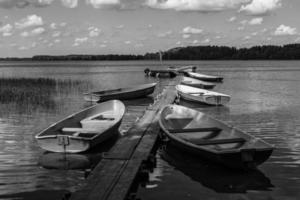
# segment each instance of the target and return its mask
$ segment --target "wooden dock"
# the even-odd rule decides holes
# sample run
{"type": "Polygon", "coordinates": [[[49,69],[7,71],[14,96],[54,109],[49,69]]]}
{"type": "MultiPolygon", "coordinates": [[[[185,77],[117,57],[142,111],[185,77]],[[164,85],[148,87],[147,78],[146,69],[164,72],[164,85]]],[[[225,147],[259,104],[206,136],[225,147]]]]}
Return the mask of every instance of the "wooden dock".
{"type": "Polygon", "coordinates": [[[94,169],[86,180],[86,184],[79,190],[73,193],[70,198],[72,200],[122,200],[126,198],[143,161],[147,160],[153,148],[158,136],[160,129],[158,123],[159,114],[162,108],[166,105],[174,102],[176,95],[175,87],[180,81],[182,77],[177,77],[170,80],[161,92],[155,99],[154,103],[147,108],[144,114],[134,126],[129,129],[126,135],[120,139],[110,151],[103,156],[103,158],[94,169]]]}

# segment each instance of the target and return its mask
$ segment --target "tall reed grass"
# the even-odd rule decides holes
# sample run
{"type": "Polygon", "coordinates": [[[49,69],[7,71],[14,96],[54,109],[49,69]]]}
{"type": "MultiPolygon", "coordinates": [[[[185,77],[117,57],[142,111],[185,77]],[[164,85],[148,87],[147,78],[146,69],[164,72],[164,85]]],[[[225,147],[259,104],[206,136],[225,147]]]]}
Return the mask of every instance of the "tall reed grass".
{"type": "Polygon", "coordinates": [[[52,106],[55,104],[54,99],[58,91],[61,92],[67,91],[81,84],[83,82],[69,79],[64,80],[47,78],[0,78],[0,103],[6,104],[9,103],[16,103],[21,105],[24,104],[30,104],[38,106],[52,106]]]}

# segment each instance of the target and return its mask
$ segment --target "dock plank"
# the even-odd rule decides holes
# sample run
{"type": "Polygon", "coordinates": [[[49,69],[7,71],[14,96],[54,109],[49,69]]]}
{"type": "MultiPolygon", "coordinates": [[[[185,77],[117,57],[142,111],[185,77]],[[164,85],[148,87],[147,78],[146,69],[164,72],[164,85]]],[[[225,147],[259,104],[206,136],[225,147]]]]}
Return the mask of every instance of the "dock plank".
{"type": "Polygon", "coordinates": [[[90,176],[87,178],[86,183],[82,188],[71,195],[71,200],[81,200],[79,199],[92,200],[100,199],[103,200],[122,200],[126,197],[143,161],[147,159],[153,148],[158,136],[160,129],[158,123],[159,114],[162,108],[166,105],[174,102],[176,96],[175,85],[182,79],[178,77],[169,81],[169,85],[165,86],[163,90],[156,98],[155,102],[145,110],[145,113],[133,127],[129,129],[125,136],[119,140],[111,150],[111,151],[104,155],[103,159],[101,161],[92,172],[90,176]]]}

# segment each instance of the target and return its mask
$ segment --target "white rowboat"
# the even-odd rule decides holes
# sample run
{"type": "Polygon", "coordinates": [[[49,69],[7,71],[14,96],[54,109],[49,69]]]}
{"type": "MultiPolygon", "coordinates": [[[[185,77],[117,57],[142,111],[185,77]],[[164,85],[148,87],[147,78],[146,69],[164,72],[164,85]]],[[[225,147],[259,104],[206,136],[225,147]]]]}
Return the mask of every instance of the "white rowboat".
{"type": "Polygon", "coordinates": [[[228,95],[216,92],[198,88],[193,87],[184,85],[177,85],[176,87],[179,97],[184,99],[190,101],[212,105],[223,105],[229,102],[230,100],[230,96],[228,95]]]}
{"type": "Polygon", "coordinates": [[[98,144],[105,141],[113,136],[118,133],[118,129],[120,125],[125,112],[125,106],[121,101],[117,100],[110,100],[96,105],[83,110],[77,113],[73,114],[58,122],[53,124],[35,136],[39,146],[44,149],[48,151],[55,152],[61,152],[76,153],[85,151],[98,144]]]}

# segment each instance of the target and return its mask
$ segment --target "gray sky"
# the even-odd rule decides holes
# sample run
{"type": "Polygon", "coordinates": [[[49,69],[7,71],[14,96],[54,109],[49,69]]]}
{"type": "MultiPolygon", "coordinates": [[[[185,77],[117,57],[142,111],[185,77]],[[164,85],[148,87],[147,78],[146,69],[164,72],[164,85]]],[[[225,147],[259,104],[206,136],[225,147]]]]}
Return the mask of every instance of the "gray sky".
{"type": "Polygon", "coordinates": [[[300,27],[299,18],[300,0],[295,0],[0,0],[0,57],[14,56],[23,57],[41,54],[59,55],[64,54],[143,54],[147,52],[154,52],[180,46],[203,45],[222,45],[240,47],[247,47],[257,45],[272,44],[277,45],[300,42],[300,27]]]}

